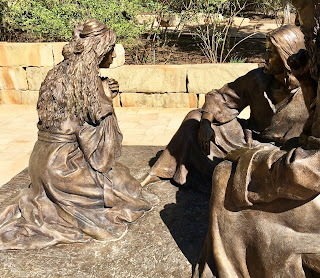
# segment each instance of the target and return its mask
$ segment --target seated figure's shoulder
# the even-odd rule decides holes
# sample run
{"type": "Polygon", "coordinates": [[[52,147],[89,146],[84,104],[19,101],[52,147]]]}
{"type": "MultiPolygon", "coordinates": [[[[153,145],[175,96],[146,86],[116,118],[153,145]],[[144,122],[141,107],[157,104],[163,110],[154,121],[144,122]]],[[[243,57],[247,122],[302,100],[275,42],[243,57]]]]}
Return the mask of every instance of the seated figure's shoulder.
{"type": "Polygon", "coordinates": [[[248,91],[248,89],[253,88],[258,88],[256,87],[261,85],[260,84],[264,82],[268,83],[266,75],[263,71],[263,68],[258,68],[253,70],[252,70],[240,77],[239,77],[235,80],[224,85],[220,90],[225,91],[223,90],[230,89],[231,89],[235,91],[248,91]]]}
{"type": "Polygon", "coordinates": [[[274,80],[274,75],[265,73],[264,71],[264,67],[260,67],[258,68],[253,70],[248,73],[252,73],[252,77],[259,81],[264,81],[262,82],[270,81],[274,80]]]}
{"type": "Polygon", "coordinates": [[[264,69],[265,68],[261,67],[250,71],[246,74],[229,83],[225,84],[224,86],[219,89],[214,89],[208,92],[207,96],[213,95],[214,96],[218,94],[218,95],[222,93],[230,92],[230,89],[237,92],[248,91],[250,91],[250,89],[256,90],[262,86],[264,87],[269,85],[267,84],[273,80],[273,76],[264,73],[264,69]]]}
{"type": "Polygon", "coordinates": [[[271,81],[272,82],[274,80],[274,76],[270,74],[266,74],[264,71],[264,67],[260,67],[259,68],[249,71],[245,76],[244,74],[243,79],[246,84],[251,87],[256,88],[263,86],[264,87],[268,87],[271,81]]]}
{"type": "Polygon", "coordinates": [[[224,85],[226,86],[233,87],[234,84],[234,86],[245,85],[250,85],[250,84],[259,82],[262,80],[266,80],[267,76],[264,72],[263,69],[264,68],[257,68],[250,71],[244,75],[239,77],[233,81],[226,84],[224,85]]]}
{"type": "Polygon", "coordinates": [[[269,74],[264,73],[264,67],[260,67],[255,69],[254,69],[250,71],[243,77],[248,78],[249,78],[253,80],[259,80],[263,79],[265,80],[273,76],[271,75],[267,75],[269,74]]]}

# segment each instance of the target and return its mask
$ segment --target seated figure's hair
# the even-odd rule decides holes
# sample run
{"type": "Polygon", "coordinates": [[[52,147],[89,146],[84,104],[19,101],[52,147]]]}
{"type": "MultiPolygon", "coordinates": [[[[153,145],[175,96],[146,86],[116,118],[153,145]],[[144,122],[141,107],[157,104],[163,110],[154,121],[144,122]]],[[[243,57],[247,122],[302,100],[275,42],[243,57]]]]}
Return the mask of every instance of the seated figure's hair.
{"type": "Polygon", "coordinates": [[[300,49],[305,49],[304,36],[299,27],[292,25],[284,25],[269,33],[267,37],[271,42],[277,49],[282,60],[286,68],[290,71],[290,68],[287,63],[288,57],[299,52],[300,49]]]}
{"type": "Polygon", "coordinates": [[[292,3],[294,6],[300,8],[298,7],[303,7],[309,4],[312,5],[316,5],[318,4],[318,0],[292,0],[292,3]]]}
{"type": "Polygon", "coordinates": [[[304,13],[311,13],[309,14],[304,14],[304,17],[308,17],[310,19],[314,18],[314,26],[301,26],[305,37],[305,42],[307,50],[309,55],[310,69],[312,77],[317,81],[320,77],[320,19],[320,0],[293,0],[292,3],[296,8],[299,14],[304,13]]]}
{"type": "Polygon", "coordinates": [[[100,119],[96,116],[101,110],[98,95],[98,91],[99,65],[107,53],[113,50],[116,40],[116,36],[114,32],[108,29],[106,25],[95,19],[89,19],[76,26],[73,33],[73,37],[70,43],[64,46],[63,51],[64,60],[49,71],[40,89],[37,107],[39,118],[39,125],[49,130],[55,129],[59,129],[62,121],[69,117],[77,117],[81,125],[85,121],[95,123],[100,119]]]}

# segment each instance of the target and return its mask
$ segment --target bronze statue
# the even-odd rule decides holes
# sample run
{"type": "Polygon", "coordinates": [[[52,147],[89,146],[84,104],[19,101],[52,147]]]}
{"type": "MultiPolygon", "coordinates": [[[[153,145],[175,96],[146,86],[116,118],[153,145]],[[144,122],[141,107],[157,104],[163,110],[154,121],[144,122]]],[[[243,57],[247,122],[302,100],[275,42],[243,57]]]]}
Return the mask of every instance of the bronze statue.
{"type": "Polygon", "coordinates": [[[308,1],[298,0],[293,2],[298,10],[301,28],[305,35],[307,52],[304,56],[308,58],[307,63],[303,62],[304,58],[301,53],[289,59],[287,63],[294,66],[293,73],[300,81],[304,96],[308,102],[317,93],[316,101],[310,105],[310,116],[299,139],[302,146],[285,151],[270,144],[239,149],[228,154],[225,161],[220,163],[215,169],[212,180],[212,194],[210,204],[210,215],[208,233],[194,277],[284,277],[320,277],[320,169],[320,137],[319,126],[320,104],[319,99],[320,33],[320,3],[312,0],[308,1]]]}
{"type": "Polygon", "coordinates": [[[279,28],[268,35],[266,42],[266,66],[252,71],[219,89],[207,93],[205,103],[201,110],[193,110],[187,115],[179,129],[152,168],[142,185],[159,180],[159,178],[172,178],[178,185],[191,184],[202,191],[211,192],[211,179],[214,168],[219,162],[223,160],[230,151],[252,144],[253,146],[261,142],[273,142],[277,145],[282,145],[287,141],[299,136],[309,115],[308,110],[309,103],[304,100],[299,83],[291,73],[291,67],[286,63],[289,56],[305,48],[303,35],[297,26],[287,25],[279,28]],[[249,104],[252,112],[249,120],[243,120],[237,119],[238,114],[249,104]]]}
{"type": "Polygon", "coordinates": [[[63,48],[64,60],[49,71],[40,89],[37,107],[39,117],[38,128],[38,138],[30,158],[29,167],[31,183],[28,189],[20,194],[15,203],[9,206],[0,215],[0,250],[9,249],[30,249],[41,248],[59,243],[85,242],[92,239],[105,240],[116,240],[121,238],[127,230],[128,223],[133,222],[152,207],[143,197],[140,183],[131,176],[127,168],[116,162],[115,159],[120,156],[122,137],[112,105],[112,97],[118,89],[117,81],[109,79],[102,81],[99,76],[99,64],[110,65],[117,36],[103,24],[93,18],[76,26],[72,41],[63,48]]]}

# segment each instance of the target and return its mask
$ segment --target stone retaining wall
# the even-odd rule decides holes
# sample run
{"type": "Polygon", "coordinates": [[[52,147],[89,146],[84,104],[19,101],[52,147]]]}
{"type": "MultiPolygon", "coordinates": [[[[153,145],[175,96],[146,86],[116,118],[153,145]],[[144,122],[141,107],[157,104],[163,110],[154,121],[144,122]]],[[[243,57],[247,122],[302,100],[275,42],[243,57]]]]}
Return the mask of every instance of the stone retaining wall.
{"type": "MultiPolygon", "coordinates": [[[[190,65],[156,65],[152,66],[142,65],[128,65],[118,66],[124,63],[124,53],[122,45],[117,45],[117,61],[113,64],[114,68],[105,69],[101,69],[101,76],[113,78],[119,82],[120,86],[120,93],[114,100],[114,105],[128,107],[134,106],[141,107],[165,107],[178,108],[187,107],[194,108],[201,107],[204,102],[204,94],[214,88],[218,88],[253,69],[258,68],[258,64],[212,64],[190,65]]],[[[26,104],[35,105],[38,97],[38,91],[48,71],[63,58],[61,54],[63,46],[67,43],[12,43],[0,42],[0,104],[26,104]]]]}

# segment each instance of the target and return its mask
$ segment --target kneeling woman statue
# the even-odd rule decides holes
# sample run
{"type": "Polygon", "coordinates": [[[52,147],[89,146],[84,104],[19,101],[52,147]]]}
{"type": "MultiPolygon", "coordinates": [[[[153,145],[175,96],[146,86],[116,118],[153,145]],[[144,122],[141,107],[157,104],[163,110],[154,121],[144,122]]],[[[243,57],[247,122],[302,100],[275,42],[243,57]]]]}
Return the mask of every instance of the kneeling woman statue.
{"type": "Polygon", "coordinates": [[[120,155],[122,138],[112,105],[111,91],[107,84],[103,84],[98,74],[101,62],[107,63],[112,61],[116,35],[103,24],[93,18],[76,26],[72,41],[63,48],[64,60],[50,71],[41,86],[37,106],[39,118],[38,127],[38,138],[30,158],[29,169],[31,184],[18,198],[16,203],[9,206],[0,215],[0,249],[30,249],[41,248],[59,243],[85,242],[93,238],[100,240],[115,240],[121,238],[127,230],[127,225],[143,215],[151,206],[142,196],[140,183],[131,176],[127,168],[114,161],[120,155]]]}

